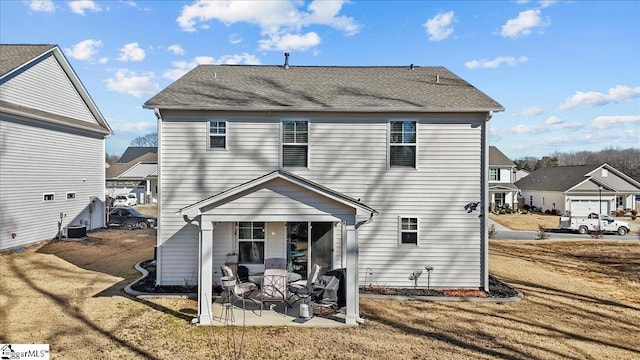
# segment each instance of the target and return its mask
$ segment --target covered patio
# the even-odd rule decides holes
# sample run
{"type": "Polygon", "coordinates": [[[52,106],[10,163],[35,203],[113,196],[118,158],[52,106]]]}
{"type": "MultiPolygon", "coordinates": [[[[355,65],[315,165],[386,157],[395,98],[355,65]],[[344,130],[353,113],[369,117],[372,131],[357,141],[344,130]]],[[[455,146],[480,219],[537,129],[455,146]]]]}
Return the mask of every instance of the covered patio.
{"type": "MultiPolygon", "coordinates": [[[[308,229],[312,229],[312,224],[329,224],[332,232],[332,243],[339,246],[339,251],[330,250],[330,268],[345,268],[344,282],[346,297],[346,304],[341,315],[329,319],[315,317],[299,324],[309,326],[335,326],[339,324],[353,325],[360,321],[358,305],[359,300],[358,283],[358,240],[357,229],[373,220],[376,211],[353,198],[296,175],[283,171],[275,171],[227,190],[179,210],[185,221],[199,226],[198,303],[197,323],[201,325],[222,325],[230,323],[229,318],[221,315],[224,311],[221,304],[215,300],[213,289],[216,279],[217,269],[225,263],[218,255],[230,249],[236,249],[235,245],[240,243],[241,226],[251,226],[251,234],[257,229],[265,234],[257,251],[259,260],[246,265],[254,271],[264,270],[265,252],[275,253],[287,259],[290,239],[287,235],[292,224],[307,224],[308,229]]],[[[275,310],[263,311],[261,318],[254,310],[255,304],[247,301],[247,311],[236,306],[232,307],[236,326],[240,321],[239,314],[246,325],[293,325],[299,313],[298,304],[284,315],[284,307],[279,303],[275,310]]],[[[308,264],[315,260],[309,253],[308,264]]],[[[241,251],[239,265],[244,265],[241,251]]]]}

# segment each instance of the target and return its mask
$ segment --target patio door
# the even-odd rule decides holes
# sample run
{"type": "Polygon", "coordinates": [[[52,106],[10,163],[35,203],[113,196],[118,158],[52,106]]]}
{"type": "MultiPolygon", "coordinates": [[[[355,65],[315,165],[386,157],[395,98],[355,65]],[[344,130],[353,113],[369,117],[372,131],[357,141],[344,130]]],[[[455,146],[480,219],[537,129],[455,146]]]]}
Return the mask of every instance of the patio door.
{"type": "Polygon", "coordinates": [[[306,279],[312,264],[316,263],[321,266],[321,271],[324,272],[332,269],[333,247],[333,223],[329,222],[291,222],[286,225],[286,232],[288,248],[287,253],[287,259],[290,270],[301,275],[302,279],[306,279]]]}

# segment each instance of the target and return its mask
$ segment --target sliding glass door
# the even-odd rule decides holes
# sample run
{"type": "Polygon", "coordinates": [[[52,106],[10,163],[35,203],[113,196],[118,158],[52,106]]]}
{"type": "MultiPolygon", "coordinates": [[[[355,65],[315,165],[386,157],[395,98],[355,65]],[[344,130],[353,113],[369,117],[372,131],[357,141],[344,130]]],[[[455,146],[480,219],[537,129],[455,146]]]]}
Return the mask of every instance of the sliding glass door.
{"type": "Polygon", "coordinates": [[[332,268],[333,250],[333,223],[327,222],[291,222],[286,224],[287,245],[288,243],[287,259],[290,271],[296,272],[306,279],[312,264],[317,264],[321,266],[321,273],[326,272],[332,268]]]}

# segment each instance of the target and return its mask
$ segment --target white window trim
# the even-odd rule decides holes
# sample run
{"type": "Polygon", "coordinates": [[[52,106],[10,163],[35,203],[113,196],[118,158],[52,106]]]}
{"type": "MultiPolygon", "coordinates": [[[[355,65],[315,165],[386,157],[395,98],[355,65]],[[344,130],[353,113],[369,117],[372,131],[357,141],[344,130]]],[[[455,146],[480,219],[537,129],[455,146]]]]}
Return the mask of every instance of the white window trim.
{"type": "MultiPolygon", "coordinates": [[[[391,122],[402,122],[406,121],[415,122],[416,126],[416,140],[415,144],[406,144],[406,146],[414,146],[416,150],[415,161],[415,167],[412,168],[418,170],[419,158],[419,123],[417,119],[405,118],[398,119],[388,119],[387,124],[387,159],[386,164],[387,170],[392,169],[412,169],[411,167],[397,166],[392,167],[390,162],[391,160],[390,152],[391,144],[391,122]]],[[[400,146],[405,146],[404,144],[400,146]]]]}
{"type": "Polygon", "coordinates": [[[307,118],[281,118],[279,124],[279,168],[305,169],[311,169],[311,130],[311,126],[312,122],[307,118]],[[283,147],[286,145],[297,145],[301,146],[301,143],[285,143],[283,140],[283,133],[284,129],[283,124],[286,121],[302,121],[307,122],[307,140],[306,144],[307,148],[307,161],[306,166],[285,166],[283,163],[283,147]]]}
{"type": "Polygon", "coordinates": [[[218,151],[227,150],[228,142],[229,122],[225,119],[221,119],[211,118],[206,121],[207,143],[207,151],[218,151]],[[216,122],[220,123],[220,122],[224,123],[225,127],[225,131],[224,135],[220,134],[211,134],[210,130],[211,128],[211,122],[216,122]],[[223,148],[219,147],[211,147],[211,136],[224,137],[225,139],[225,145],[223,148]]]}
{"type": "Polygon", "coordinates": [[[66,198],[64,199],[69,200],[75,200],[76,198],[76,193],[75,191],[73,192],[67,192],[66,194],[66,198]],[[69,195],[73,194],[72,195],[74,196],[70,198],[69,195]]]}
{"type": "Polygon", "coordinates": [[[398,232],[397,237],[398,235],[398,247],[421,247],[420,232],[420,228],[421,224],[420,217],[416,215],[399,215],[397,219],[398,224],[397,226],[398,232]],[[417,221],[417,229],[415,232],[417,235],[417,243],[415,244],[402,243],[402,232],[413,232],[415,231],[408,230],[402,231],[402,219],[408,218],[415,218],[417,221]]]}
{"type": "Polygon", "coordinates": [[[42,197],[42,201],[45,202],[55,201],[55,193],[53,192],[46,192],[48,193],[43,193],[42,197]],[[45,195],[46,197],[47,195],[51,195],[53,198],[50,200],[45,199],[45,195]]]}
{"type": "MultiPolygon", "coordinates": [[[[251,239],[240,239],[240,222],[236,222],[236,250],[239,257],[240,242],[262,242],[264,243],[263,247],[264,251],[262,264],[264,265],[264,261],[266,257],[267,245],[266,241],[267,237],[267,222],[257,221],[256,222],[252,221],[241,221],[243,222],[247,222],[251,224],[251,239]],[[261,239],[254,239],[253,234],[253,224],[259,222],[264,224],[264,237],[261,239]]],[[[254,265],[261,265],[258,263],[243,263],[241,264],[254,265]]]]}

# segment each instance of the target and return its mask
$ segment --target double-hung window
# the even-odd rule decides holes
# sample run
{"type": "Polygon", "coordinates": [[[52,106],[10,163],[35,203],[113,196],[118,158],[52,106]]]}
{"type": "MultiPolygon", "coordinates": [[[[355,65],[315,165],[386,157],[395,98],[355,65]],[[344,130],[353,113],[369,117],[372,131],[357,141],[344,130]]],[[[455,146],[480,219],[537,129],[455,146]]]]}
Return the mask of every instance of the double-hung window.
{"type": "Polygon", "coordinates": [[[390,167],[416,167],[416,121],[390,121],[389,152],[390,167]]]}
{"type": "Polygon", "coordinates": [[[417,217],[399,217],[399,244],[409,244],[418,245],[419,233],[419,222],[417,217]]]}
{"type": "Polygon", "coordinates": [[[308,167],[308,121],[304,120],[286,120],[282,122],[282,167],[308,167]]]}
{"type": "Polygon", "coordinates": [[[490,180],[493,181],[499,181],[500,179],[500,170],[496,168],[491,168],[490,171],[490,180]]]}
{"type": "Polygon", "coordinates": [[[242,264],[264,264],[265,232],[265,222],[238,222],[238,241],[239,257],[238,262],[242,264]]]}
{"type": "Polygon", "coordinates": [[[226,121],[209,121],[209,130],[208,149],[214,149],[218,148],[221,149],[226,149],[226,121]]]}

